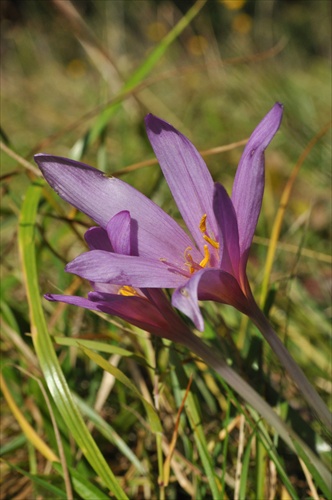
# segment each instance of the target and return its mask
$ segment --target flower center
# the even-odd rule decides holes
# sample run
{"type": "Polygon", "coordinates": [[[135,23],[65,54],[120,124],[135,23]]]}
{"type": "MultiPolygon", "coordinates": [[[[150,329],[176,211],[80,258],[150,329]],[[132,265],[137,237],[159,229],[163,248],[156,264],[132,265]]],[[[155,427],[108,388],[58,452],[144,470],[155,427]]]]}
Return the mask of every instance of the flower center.
{"type": "Polygon", "coordinates": [[[129,286],[123,286],[119,289],[118,293],[119,295],[128,296],[134,296],[141,297],[141,295],[133,287],[129,286]]]}
{"type": "Polygon", "coordinates": [[[190,275],[197,271],[211,265],[211,255],[209,245],[213,248],[219,250],[219,242],[210,237],[207,231],[206,224],[207,214],[204,214],[201,219],[199,224],[199,228],[202,234],[203,238],[208,244],[204,244],[204,257],[198,264],[194,261],[190,253],[192,249],[191,247],[187,247],[184,253],[185,265],[189,267],[190,275]]]}

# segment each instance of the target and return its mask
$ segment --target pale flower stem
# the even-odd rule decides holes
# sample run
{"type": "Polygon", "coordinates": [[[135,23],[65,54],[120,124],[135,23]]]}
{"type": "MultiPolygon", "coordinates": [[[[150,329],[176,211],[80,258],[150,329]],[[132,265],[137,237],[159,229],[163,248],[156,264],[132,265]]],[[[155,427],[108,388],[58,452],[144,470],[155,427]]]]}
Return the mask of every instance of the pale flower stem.
{"type": "Polygon", "coordinates": [[[332,435],[332,415],[323,401],[317,392],[311,384],[301,369],[292,357],[287,349],[281,341],[278,336],[261,310],[257,307],[251,318],[251,319],[269,344],[271,348],[295,383],[307,402],[313,409],[317,417],[326,428],[327,434],[332,435]]]}
{"type": "Polygon", "coordinates": [[[235,391],[259,414],[271,425],[283,440],[295,454],[299,454],[293,441],[296,441],[311,462],[320,473],[323,480],[329,485],[331,481],[331,474],[313,452],[281,418],[277,414],[246,381],[231,368],[223,358],[211,348],[204,343],[200,338],[193,334],[186,336],[184,343],[187,347],[204,361],[207,365],[215,370],[226,382],[235,391]]]}

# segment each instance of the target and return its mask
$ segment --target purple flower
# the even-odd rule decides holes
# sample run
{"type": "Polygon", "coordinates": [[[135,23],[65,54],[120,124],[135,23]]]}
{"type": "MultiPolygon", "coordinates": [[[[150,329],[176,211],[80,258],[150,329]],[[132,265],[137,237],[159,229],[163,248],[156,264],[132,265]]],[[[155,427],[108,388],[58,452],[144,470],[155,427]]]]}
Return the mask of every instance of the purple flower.
{"type": "MultiPolygon", "coordinates": [[[[115,285],[110,283],[100,282],[91,282],[94,291],[89,293],[87,298],[72,296],[48,294],[44,297],[51,301],[59,301],[85,308],[117,316],[138,327],[164,338],[183,343],[188,336],[188,329],[175,312],[162,290],[157,288],[145,289],[139,289],[128,286],[115,285]]],[[[129,212],[123,211],[115,215],[107,225],[107,231],[99,227],[92,227],[85,234],[85,239],[90,249],[105,252],[118,253],[125,255],[131,255],[131,240],[133,227],[129,212]]]]}
{"type": "Polygon", "coordinates": [[[197,300],[212,300],[232,305],[249,316],[255,305],[246,276],[246,265],[251,244],[260,211],[264,187],[264,151],[279,128],[282,116],[282,106],[276,103],[252,134],[243,153],[236,175],[231,199],[221,184],[214,183],[204,161],[189,140],[166,122],[150,114],[145,118],[148,136],[178,207],[192,238],[168,215],[157,205],[133,188],[119,179],[107,177],[101,172],[80,162],[44,154],[35,155],[35,159],[48,183],[64,199],[88,215],[101,226],[88,230],[85,237],[91,250],[79,256],[66,266],[66,270],[91,281],[94,289],[87,299],[52,295],[48,299],[64,301],[92,309],[96,309],[118,315],[147,329],[148,314],[153,318],[159,312],[151,296],[157,291],[152,289],[175,288],[172,299],[172,304],[193,320],[198,329],[203,330],[204,324],[197,300]],[[132,315],[136,310],[138,315],[129,319],[129,298],[133,306],[132,315]],[[143,300],[147,300],[152,308],[143,308],[144,317],[139,311],[143,305],[143,300]]]}
{"type": "MultiPolygon", "coordinates": [[[[168,215],[154,203],[129,185],[80,162],[45,154],[36,154],[35,159],[48,183],[61,197],[92,218],[99,226],[88,230],[85,237],[90,250],[67,265],[66,270],[89,280],[93,289],[86,298],[60,295],[46,295],[47,300],[60,301],[118,316],[135,325],[155,334],[183,344],[211,364],[245,399],[255,406],[257,399],[250,389],[230,367],[194,335],[177,315],[161,288],[175,288],[171,303],[190,318],[199,330],[203,330],[204,324],[198,300],[213,300],[231,305],[249,316],[268,342],[325,427],[330,429],[331,413],[284,346],[253,298],[246,274],[246,265],[261,206],[264,188],[264,151],[278,130],[282,117],[282,106],[277,102],[254,131],[245,148],[237,170],[231,198],[220,184],[214,184],[206,165],[191,142],[169,124],[151,115],[146,116],[147,133],[178,207],[190,232],[191,237],[168,215]]],[[[290,439],[278,419],[273,420],[288,443],[290,439]]],[[[259,407],[262,415],[271,416],[264,402],[260,400],[259,407]]]]}

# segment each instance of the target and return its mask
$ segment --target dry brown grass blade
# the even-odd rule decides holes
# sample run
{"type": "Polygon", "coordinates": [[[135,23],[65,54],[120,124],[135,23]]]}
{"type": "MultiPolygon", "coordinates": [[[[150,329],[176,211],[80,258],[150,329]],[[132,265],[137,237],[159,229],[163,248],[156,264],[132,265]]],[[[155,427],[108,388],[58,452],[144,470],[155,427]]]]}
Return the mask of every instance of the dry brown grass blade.
{"type": "Polygon", "coordinates": [[[278,241],[280,234],[284,216],[296,178],[302,165],[309,154],[318,141],[324,136],[331,126],[332,122],[329,122],[323,126],[313,138],[309,142],[296,163],[285,187],[281,197],[279,207],[274,222],[271,234],[270,243],[266,259],[263,282],[262,283],[262,290],[260,300],[261,307],[264,305],[268,291],[268,287],[278,241]]]}
{"type": "MultiPolygon", "coordinates": [[[[217,154],[232,150],[238,147],[245,145],[248,141],[248,139],[244,139],[239,141],[222,146],[219,146],[205,150],[198,151],[203,157],[217,154]]],[[[155,158],[147,160],[135,163],[113,173],[112,176],[118,177],[137,170],[150,166],[158,165],[158,160],[155,158]]]]}
{"type": "Polygon", "coordinates": [[[164,486],[167,487],[169,483],[171,460],[173,455],[177,440],[180,420],[181,414],[184,408],[185,402],[188,396],[192,382],[192,374],[189,379],[187,387],[179,409],[177,413],[176,420],[172,437],[171,442],[169,446],[169,451],[164,463],[164,486]]]}
{"type": "Polygon", "coordinates": [[[33,174],[38,177],[42,177],[41,172],[29,162],[25,159],[16,153],[1,141],[0,142],[0,147],[3,152],[16,161],[27,170],[33,174]]]}

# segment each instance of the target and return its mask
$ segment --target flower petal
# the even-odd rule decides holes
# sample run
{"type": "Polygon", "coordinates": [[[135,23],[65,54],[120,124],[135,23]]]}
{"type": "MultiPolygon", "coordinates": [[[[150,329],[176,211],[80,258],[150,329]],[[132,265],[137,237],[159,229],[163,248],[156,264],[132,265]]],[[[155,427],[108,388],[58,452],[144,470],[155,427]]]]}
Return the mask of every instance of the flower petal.
{"type": "Polygon", "coordinates": [[[161,329],[165,330],[169,327],[163,316],[155,306],[144,297],[130,296],[125,297],[120,295],[114,295],[103,293],[89,292],[89,299],[95,303],[98,303],[99,309],[110,314],[115,314],[121,317],[127,321],[146,330],[154,332],[161,329]]]}
{"type": "Polygon", "coordinates": [[[90,250],[103,250],[113,252],[113,248],[108,237],[107,231],[102,228],[98,227],[93,227],[88,229],[84,235],[85,240],[90,250]]]}
{"type": "Polygon", "coordinates": [[[186,277],[177,270],[158,260],[142,257],[123,255],[116,254],[99,250],[92,250],[81,255],[76,258],[66,266],[66,271],[80,276],[93,282],[100,283],[111,283],[117,285],[124,285],[141,288],[143,287],[170,288],[174,288],[184,283],[186,277]]]}
{"type": "Polygon", "coordinates": [[[207,272],[204,270],[196,272],[193,277],[184,285],[175,290],[172,296],[172,305],[180,311],[189,318],[190,318],[196,327],[200,331],[204,331],[204,320],[199,307],[197,293],[198,286],[202,273],[207,272]]]}
{"type": "Polygon", "coordinates": [[[128,211],[122,211],[117,214],[113,216],[106,226],[107,233],[110,241],[115,253],[126,255],[131,255],[131,247],[135,245],[131,245],[132,234],[131,227],[131,219],[130,215],[128,211]]]}
{"type": "Polygon", "coordinates": [[[135,236],[135,247],[131,250],[136,254],[157,258],[163,258],[180,266],[183,264],[183,255],[186,248],[192,244],[191,240],[182,228],[167,214],[153,202],[129,185],[114,177],[108,177],[101,172],[85,164],[72,160],[46,154],[39,154],[34,157],[45,178],[52,188],[66,201],[85,213],[105,229],[110,219],[119,212],[127,210],[131,213],[132,225],[135,236]]]}
{"type": "Polygon", "coordinates": [[[264,161],[264,151],[276,133],[280,125],[283,111],[283,106],[277,102],[256,128],[252,134],[244,150],[235,177],[232,194],[232,200],[235,210],[237,216],[241,259],[244,267],[246,263],[261,208],[265,180],[264,161]]]}
{"type": "Polygon", "coordinates": [[[219,239],[222,243],[222,248],[221,269],[233,275],[237,279],[239,279],[239,267],[240,263],[239,258],[239,241],[237,220],[234,208],[232,202],[225,189],[221,184],[215,182],[215,187],[213,205],[215,215],[219,230],[219,239]]]}
{"type": "Polygon", "coordinates": [[[45,295],[46,300],[61,302],[85,308],[91,310],[103,312],[107,314],[114,315],[136,326],[159,336],[177,341],[176,332],[172,331],[165,319],[156,307],[145,298],[137,297],[125,297],[120,295],[100,294],[93,292],[89,294],[89,298],[73,296],[49,294],[45,295]]]}
{"type": "Polygon", "coordinates": [[[231,275],[225,271],[214,269],[206,269],[196,272],[191,279],[183,286],[178,288],[173,294],[172,299],[172,305],[178,309],[192,320],[196,327],[199,331],[204,331],[204,321],[199,306],[198,300],[210,300],[231,305],[243,313],[248,314],[250,310],[250,303],[244,295],[236,279],[231,275]]]}
{"type": "Polygon", "coordinates": [[[198,247],[204,254],[204,241],[199,227],[202,216],[207,213],[207,226],[213,238],[217,235],[217,227],[212,209],[213,189],[213,180],[204,161],[194,146],[187,138],[166,122],[148,113],[145,119],[147,132],[150,141],[179,210],[198,247]]]}
{"type": "Polygon", "coordinates": [[[98,304],[93,302],[90,300],[86,298],[78,296],[65,295],[55,294],[45,294],[43,297],[49,301],[54,302],[52,301],[66,303],[87,309],[92,310],[99,311],[98,304]]]}
{"type": "Polygon", "coordinates": [[[99,292],[111,294],[115,295],[119,294],[120,291],[122,287],[121,285],[116,285],[109,283],[102,283],[90,282],[90,283],[92,287],[95,292],[99,292]]]}

